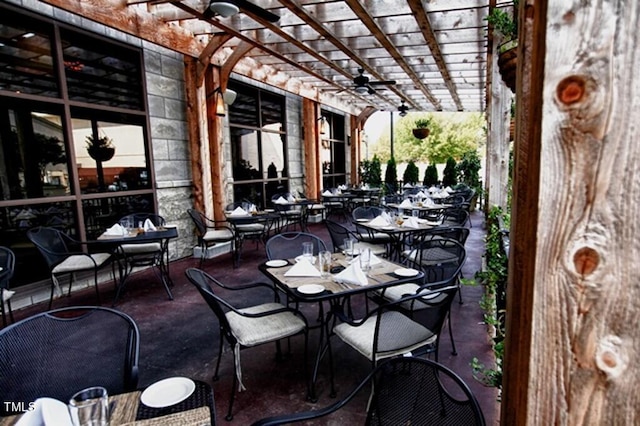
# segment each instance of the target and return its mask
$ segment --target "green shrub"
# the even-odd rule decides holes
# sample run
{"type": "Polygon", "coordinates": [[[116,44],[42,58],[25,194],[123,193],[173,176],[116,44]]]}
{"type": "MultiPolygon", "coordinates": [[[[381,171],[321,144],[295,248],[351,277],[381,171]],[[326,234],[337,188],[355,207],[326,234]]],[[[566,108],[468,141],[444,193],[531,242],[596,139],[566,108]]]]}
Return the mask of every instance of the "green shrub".
{"type": "Polygon", "coordinates": [[[395,193],[397,190],[397,169],[395,159],[391,158],[387,163],[387,167],[385,173],[385,184],[387,189],[387,193],[395,193]]]}
{"type": "Polygon", "coordinates": [[[416,184],[419,180],[419,170],[413,160],[410,160],[407,165],[403,175],[403,182],[407,183],[416,184]]]}
{"type": "Polygon", "coordinates": [[[443,176],[442,185],[446,187],[448,186],[452,186],[456,185],[457,181],[456,161],[450,156],[447,160],[444,171],[443,172],[443,176]]]}
{"type": "Polygon", "coordinates": [[[437,185],[438,181],[438,172],[435,164],[432,163],[426,168],[424,176],[423,185],[427,187],[430,187],[434,185],[437,185]]]}

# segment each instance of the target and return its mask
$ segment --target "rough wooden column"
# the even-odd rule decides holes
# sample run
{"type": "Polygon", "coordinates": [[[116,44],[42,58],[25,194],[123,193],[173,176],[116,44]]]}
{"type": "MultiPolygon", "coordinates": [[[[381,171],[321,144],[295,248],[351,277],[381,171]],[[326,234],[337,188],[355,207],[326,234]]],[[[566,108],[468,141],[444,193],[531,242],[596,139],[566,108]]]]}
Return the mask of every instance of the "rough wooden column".
{"type": "Polygon", "coordinates": [[[361,158],[360,149],[361,142],[360,135],[361,137],[362,124],[355,115],[349,115],[350,119],[350,147],[351,177],[351,183],[354,184],[359,181],[359,163],[361,158]]]}
{"type": "Polygon", "coordinates": [[[303,131],[305,191],[308,198],[320,198],[320,189],[322,185],[322,181],[321,170],[319,162],[319,132],[318,128],[319,108],[318,104],[314,101],[303,97],[302,119],[303,123],[303,131]]]}
{"type": "Polygon", "coordinates": [[[640,295],[640,269],[636,264],[640,254],[639,201],[640,128],[635,124],[640,113],[640,87],[635,76],[640,65],[640,41],[637,29],[640,24],[640,5],[632,0],[568,3],[562,0],[544,2],[526,0],[521,21],[521,70],[523,86],[518,89],[516,169],[507,314],[507,331],[502,424],[639,424],[640,396],[636,390],[640,369],[640,331],[637,318],[640,295]]]}
{"type": "Polygon", "coordinates": [[[213,216],[215,220],[224,220],[224,201],[225,203],[223,173],[222,169],[223,161],[223,155],[222,118],[215,115],[216,107],[215,90],[220,88],[219,68],[211,66],[209,66],[205,75],[205,81],[207,109],[210,162],[211,183],[213,198],[213,216]]]}
{"type": "Polygon", "coordinates": [[[203,170],[201,159],[201,141],[198,123],[198,101],[196,81],[198,63],[197,59],[186,55],[184,59],[185,65],[186,112],[187,115],[189,147],[189,151],[193,189],[193,204],[194,208],[200,211],[204,211],[203,182],[202,178],[203,170]]]}

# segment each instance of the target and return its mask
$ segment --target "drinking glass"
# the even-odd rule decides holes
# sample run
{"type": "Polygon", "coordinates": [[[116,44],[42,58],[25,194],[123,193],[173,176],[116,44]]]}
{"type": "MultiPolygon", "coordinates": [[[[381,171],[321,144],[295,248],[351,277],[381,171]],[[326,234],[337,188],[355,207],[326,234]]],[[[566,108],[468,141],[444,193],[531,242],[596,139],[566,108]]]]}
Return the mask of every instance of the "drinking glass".
{"type": "Polygon", "coordinates": [[[417,210],[412,210],[412,217],[417,218],[419,215],[419,211],[417,210]]]}
{"type": "Polygon", "coordinates": [[[355,240],[351,238],[345,238],[343,242],[343,249],[347,260],[351,260],[353,257],[355,242],[355,240]]]}
{"type": "Polygon", "coordinates": [[[332,260],[330,251],[321,251],[319,254],[319,260],[320,270],[323,277],[328,277],[330,274],[331,264],[332,260]]]}
{"type": "Polygon", "coordinates": [[[361,250],[360,249],[359,257],[360,267],[362,271],[367,272],[370,270],[371,264],[370,266],[371,258],[371,251],[369,248],[365,248],[361,250]]]}
{"type": "Polygon", "coordinates": [[[91,387],[82,390],[73,395],[70,400],[68,406],[72,422],[74,426],[109,426],[108,393],[104,387],[91,387]]]}
{"type": "Polygon", "coordinates": [[[303,258],[305,258],[310,261],[312,261],[311,260],[313,256],[313,243],[311,242],[305,242],[303,243],[302,244],[302,252],[303,258]]]}

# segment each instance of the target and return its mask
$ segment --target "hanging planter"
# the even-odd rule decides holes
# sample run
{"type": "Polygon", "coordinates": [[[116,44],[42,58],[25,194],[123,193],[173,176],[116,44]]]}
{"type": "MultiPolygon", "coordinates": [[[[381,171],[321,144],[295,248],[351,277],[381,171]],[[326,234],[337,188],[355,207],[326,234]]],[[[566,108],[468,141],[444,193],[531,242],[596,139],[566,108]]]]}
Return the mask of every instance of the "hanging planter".
{"type": "Polygon", "coordinates": [[[99,162],[106,162],[112,159],[115,153],[115,148],[112,144],[112,140],[105,136],[100,137],[95,141],[92,136],[87,136],[87,151],[91,158],[99,162]]]}
{"type": "Polygon", "coordinates": [[[432,120],[423,118],[421,119],[416,119],[415,124],[416,128],[412,129],[413,136],[419,139],[424,139],[429,136],[430,132],[429,126],[432,120]]]}
{"type": "Polygon", "coordinates": [[[424,139],[429,136],[430,132],[430,130],[426,128],[414,128],[412,130],[414,137],[418,138],[419,139],[424,139]]]}
{"type": "Polygon", "coordinates": [[[498,49],[499,56],[498,57],[498,65],[500,74],[502,79],[510,90],[515,93],[516,89],[517,59],[517,52],[518,40],[510,40],[500,45],[498,49]]]}

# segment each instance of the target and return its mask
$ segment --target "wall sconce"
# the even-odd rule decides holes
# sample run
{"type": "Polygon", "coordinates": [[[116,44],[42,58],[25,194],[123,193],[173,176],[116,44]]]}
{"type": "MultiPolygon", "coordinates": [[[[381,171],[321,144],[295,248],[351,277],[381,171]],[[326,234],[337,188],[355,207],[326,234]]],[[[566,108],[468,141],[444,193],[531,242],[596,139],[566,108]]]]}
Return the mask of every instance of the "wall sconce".
{"type": "Polygon", "coordinates": [[[320,121],[320,129],[319,133],[322,135],[329,135],[329,130],[330,132],[329,125],[329,124],[325,116],[320,116],[322,117],[318,118],[318,121],[320,121]]]}
{"type": "Polygon", "coordinates": [[[226,114],[226,109],[223,95],[220,88],[219,88],[214,91],[216,109],[215,112],[217,116],[224,117],[226,114]]]}

